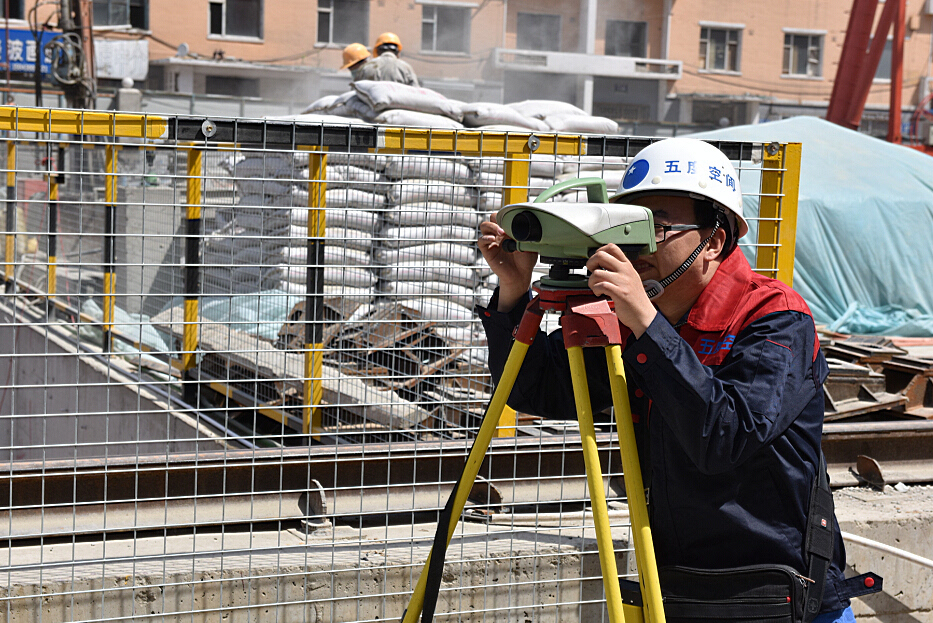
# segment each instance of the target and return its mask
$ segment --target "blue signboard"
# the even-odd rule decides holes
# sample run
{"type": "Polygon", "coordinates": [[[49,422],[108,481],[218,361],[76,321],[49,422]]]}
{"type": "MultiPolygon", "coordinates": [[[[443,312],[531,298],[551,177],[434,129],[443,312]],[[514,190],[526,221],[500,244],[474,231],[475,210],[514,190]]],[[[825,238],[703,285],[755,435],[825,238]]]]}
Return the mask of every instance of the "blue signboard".
{"type": "MultiPolygon", "coordinates": [[[[37,45],[32,33],[28,30],[10,30],[0,29],[0,67],[5,68],[9,57],[10,70],[15,72],[34,73],[35,69],[35,61],[37,53],[37,45]]],[[[51,56],[46,49],[40,64],[40,72],[47,75],[50,71],[51,56]]],[[[53,32],[43,32],[41,36],[41,45],[44,50],[49,41],[59,33],[53,32]]]]}

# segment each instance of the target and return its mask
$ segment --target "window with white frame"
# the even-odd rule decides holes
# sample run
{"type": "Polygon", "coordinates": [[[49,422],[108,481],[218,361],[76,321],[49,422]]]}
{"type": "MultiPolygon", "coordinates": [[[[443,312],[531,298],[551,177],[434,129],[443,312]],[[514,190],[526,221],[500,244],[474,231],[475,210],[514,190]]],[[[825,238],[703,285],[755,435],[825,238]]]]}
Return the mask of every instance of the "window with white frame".
{"type": "Polygon", "coordinates": [[[605,56],[619,56],[643,58],[647,56],[647,22],[615,20],[607,20],[606,26],[605,49],[605,56]]]}
{"type": "Polygon", "coordinates": [[[560,50],[561,19],[559,15],[518,12],[517,17],[517,48],[525,50],[556,51],[560,50]]]}
{"type": "Polygon", "coordinates": [[[318,22],[317,43],[324,44],[346,45],[352,43],[361,43],[368,46],[369,34],[369,0],[318,0],[318,22]]]}
{"type": "Polygon", "coordinates": [[[210,0],[209,5],[209,34],[214,36],[262,38],[262,0],[210,0]]]}
{"type": "Polygon", "coordinates": [[[471,9],[467,7],[425,4],[422,8],[422,35],[421,50],[426,51],[460,53],[470,53],[470,29],[471,9]]]}
{"type": "Polygon", "coordinates": [[[93,0],[93,20],[95,26],[127,26],[144,30],[148,29],[148,0],[93,0]]]}
{"type": "Polygon", "coordinates": [[[873,79],[882,81],[891,80],[891,62],[893,51],[893,39],[888,39],[885,43],[876,71],[875,75],[873,79]]]}
{"type": "Polygon", "coordinates": [[[783,74],[788,76],[817,77],[822,76],[822,56],[823,34],[815,34],[786,32],[784,38],[783,74]]]}
{"type": "Polygon", "coordinates": [[[735,72],[740,72],[740,51],[741,29],[737,28],[706,26],[702,26],[700,40],[698,65],[701,70],[735,72]]]}

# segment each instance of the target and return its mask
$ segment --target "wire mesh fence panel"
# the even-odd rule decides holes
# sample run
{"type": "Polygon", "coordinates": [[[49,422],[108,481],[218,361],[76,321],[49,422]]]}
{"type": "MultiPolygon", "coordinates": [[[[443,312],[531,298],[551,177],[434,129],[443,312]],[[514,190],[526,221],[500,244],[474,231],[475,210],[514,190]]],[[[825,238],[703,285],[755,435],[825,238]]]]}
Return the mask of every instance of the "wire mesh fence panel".
{"type": "MultiPolygon", "coordinates": [[[[0,108],[0,162],[6,174],[4,296],[0,302],[0,540],[0,611],[8,621],[112,621],[132,618],[171,621],[372,621],[401,618],[433,542],[438,515],[454,487],[494,389],[487,365],[486,337],[473,307],[486,305],[498,282],[477,249],[478,225],[504,205],[531,200],[556,183],[578,177],[601,177],[612,192],[632,159],[651,139],[305,124],[283,120],[210,119],[0,108]]],[[[550,421],[506,410],[450,545],[437,608],[438,620],[606,621],[605,599],[576,417],[550,421]]],[[[786,274],[796,191],[785,153],[792,145],[723,144],[736,163],[754,232],[775,226],[741,248],[761,268],[761,249],[769,249],[769,271],[786,274]]],[[[617,439],[608,419],[596,431],[613,540],[621,574],[636,577],[617,439]]],[[[586,195],[573,189],[552,198],[570,209],[586,195]]],[[[547,314],[542,328],[557,329],[558,316],[547,314]]]]}

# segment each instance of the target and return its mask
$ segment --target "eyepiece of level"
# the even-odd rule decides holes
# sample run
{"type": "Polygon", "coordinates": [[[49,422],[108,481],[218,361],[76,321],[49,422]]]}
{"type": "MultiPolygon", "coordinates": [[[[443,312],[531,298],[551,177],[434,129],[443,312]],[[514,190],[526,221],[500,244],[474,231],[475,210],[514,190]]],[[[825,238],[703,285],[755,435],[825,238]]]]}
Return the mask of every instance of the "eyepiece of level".
{"type": "Polygon", "coordinates": [[[534,213],[530,211],[523,211],[515,215],[512,221],[512,236],[516,241],[523,242],[540,242],[542,238],[542,229],[540,221],[534,213]]]}

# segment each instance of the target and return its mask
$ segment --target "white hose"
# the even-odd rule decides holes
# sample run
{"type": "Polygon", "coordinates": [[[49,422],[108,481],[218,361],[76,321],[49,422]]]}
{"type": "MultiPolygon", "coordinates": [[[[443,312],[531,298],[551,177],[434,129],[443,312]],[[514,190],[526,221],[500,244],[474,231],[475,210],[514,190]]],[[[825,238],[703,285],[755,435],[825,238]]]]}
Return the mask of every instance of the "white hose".
{"type": "MultiPolygon", "coordinates": [[[[591,508],[584,511],[576,511],[560,513],[528,513],[494,514],[486,519],[491,523],[497,525],[508,525],[526,527],[553,527],[570,526],[572,522],[581,522],[594,519],[591,508]]],[[[630,519],[628,510],[608,509],[607,514],[609,520],[621,520],[630,519]]]]}
{"type": "Polygon", "coordinates": [[[845,532],[840,532],[844,540],[888,553],[928,568],[933,569],[933,560],[916,555],[901,549],[897,548],[860,536],[845,532]]]}

